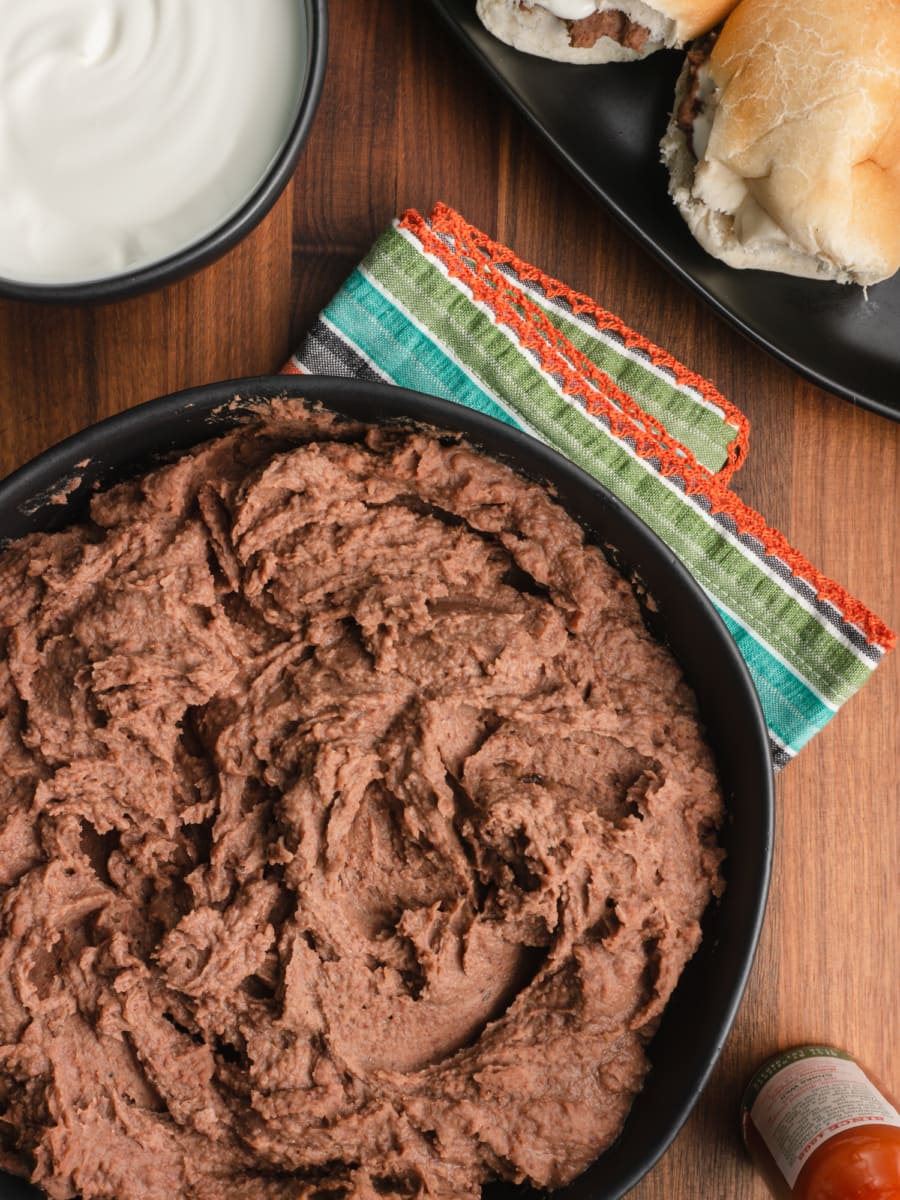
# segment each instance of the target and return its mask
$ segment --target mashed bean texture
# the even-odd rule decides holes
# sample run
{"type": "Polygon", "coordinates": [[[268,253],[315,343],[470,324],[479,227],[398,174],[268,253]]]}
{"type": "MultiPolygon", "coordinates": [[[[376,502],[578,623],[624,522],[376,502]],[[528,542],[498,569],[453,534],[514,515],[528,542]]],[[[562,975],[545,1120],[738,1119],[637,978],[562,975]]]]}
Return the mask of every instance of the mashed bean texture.
{"type": "Polygon", "coordinates": [[[616,1136],[647,1071],[644,1047],[700,934],[699,918],[719,884],[721,795],[690,692],[669,652],[647,634],[631,589],[543,489],[449,435],[348,425],[283,404],[256,422],[94,499],[89,520],[62,533],[29,537],[0,555],[0,1167],[31,1179],[58,1200],[337,1200],[406,1197],[474,1198],[494,1177],[556,1187],[578,1175],[616,1136]]]}

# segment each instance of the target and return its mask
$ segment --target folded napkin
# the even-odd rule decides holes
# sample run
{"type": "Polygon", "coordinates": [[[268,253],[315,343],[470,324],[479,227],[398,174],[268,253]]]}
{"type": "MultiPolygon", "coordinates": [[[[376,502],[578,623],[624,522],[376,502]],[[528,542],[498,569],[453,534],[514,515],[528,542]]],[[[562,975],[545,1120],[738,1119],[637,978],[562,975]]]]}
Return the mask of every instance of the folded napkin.
{"type": "Polygon", "coordinates": [[[385,233],[318,318],[285,372],[334,375],[384,381],[446,398],[498,418],[556,448],[597,479],[655,530],[705,589],[739,647],[757,687],[767,722],[775,768],[782,768],[864,683],[897,638],[879,618],[820,572],[726,486],[748,451],[748,420],[712,386],[593,302],[517,258],[442,204],[427,219],[410,210],[385,233]]]}

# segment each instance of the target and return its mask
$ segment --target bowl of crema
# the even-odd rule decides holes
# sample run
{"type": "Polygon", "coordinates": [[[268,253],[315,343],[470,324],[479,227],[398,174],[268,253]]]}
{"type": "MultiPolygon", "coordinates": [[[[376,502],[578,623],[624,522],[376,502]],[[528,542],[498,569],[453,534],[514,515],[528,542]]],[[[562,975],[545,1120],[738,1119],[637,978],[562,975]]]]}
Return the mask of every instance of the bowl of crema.
{"type": "Polygon", "coordinates": [[[321,90],[327,53],[327,0],[27,0],[0,0],[0,297],[64,303],[113,301],[163,286],[196,271],[224,254],[261,222],[290,180],[311,126],[321,90]]]}

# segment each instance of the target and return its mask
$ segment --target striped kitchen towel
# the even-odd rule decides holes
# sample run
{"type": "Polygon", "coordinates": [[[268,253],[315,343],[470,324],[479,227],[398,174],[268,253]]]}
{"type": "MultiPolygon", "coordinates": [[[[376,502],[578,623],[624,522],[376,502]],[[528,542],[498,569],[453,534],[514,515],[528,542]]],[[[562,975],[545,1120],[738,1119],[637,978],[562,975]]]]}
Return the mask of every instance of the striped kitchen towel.
{"type": "Polygon", "coordinates": [[[748,422],[716,389],[594,303],[515,257],[442,204],[426,219],[409,211],[386,232],[322,313],[285,371],[386,381],[450,399],[492,415],[553,446],[595,477],[657,532],[703,586],[736,641],[754,679],[768,723],[775,767],[781,769],[862,685],[897,639],[883,622],[812,565],[726,486],[748,450],[748,422]]]}

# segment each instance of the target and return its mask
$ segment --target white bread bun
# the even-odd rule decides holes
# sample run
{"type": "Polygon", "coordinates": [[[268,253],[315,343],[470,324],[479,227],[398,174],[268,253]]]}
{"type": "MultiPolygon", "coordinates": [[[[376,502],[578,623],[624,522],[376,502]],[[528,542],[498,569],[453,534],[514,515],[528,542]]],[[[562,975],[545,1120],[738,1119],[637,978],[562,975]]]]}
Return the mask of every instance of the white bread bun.
{"type": "Polygon", "coordinates": [[[640,59],[659,49],[681,46],[688,40],[718,23],[733,6],[736,0],[658,0],[653,4],[640,0],[483,0],[477,0],[476,11],[484,26],[502,41],[521,51],[563,62],[589,64],[640,59]],[[626,40],[625,44],[611,36],[601,35],[590,45],[574,45],[573,41],[585,40],[583,19],[596,20],[597,13],[621,14],[636,27],[647,32],[626,40]],[[638,46],[628,45],[628,41],[640,42],[638,46]]]}
{"type": "Polygon", "coordinates": [[[670,170],[670,193],[697,240],[711,254],[734,267],[771,270],[801,276],[870,285],[893,275],[900,267],[900,0],[742,0],[726,22],[705,66],[700,68],[700,113],[691,137],[676,122],[690,77],[689,62],[680,76],[673,116],[662,144],[663,158],[670,170]]]}

